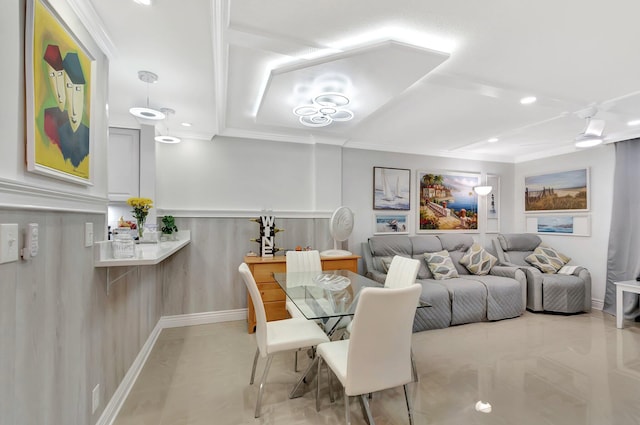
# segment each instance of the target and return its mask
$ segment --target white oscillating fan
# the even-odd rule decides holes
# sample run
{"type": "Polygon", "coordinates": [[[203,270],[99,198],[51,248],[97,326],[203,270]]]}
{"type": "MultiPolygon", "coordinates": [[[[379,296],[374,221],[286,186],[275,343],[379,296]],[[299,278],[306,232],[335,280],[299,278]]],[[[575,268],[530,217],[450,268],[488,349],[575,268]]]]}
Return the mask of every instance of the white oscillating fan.
{"type": "Polygon", "coordinates": [[[323,256],[331,256],[335,257],[352,255],[352,253],[348,251],[338,249],[338,243],[348,239],[353,230],[354,220],[354,213],[347,207],[343,206],[336,209],[333,213],[329,224],[331,236],[334,238],[334,249],[322,251],[320,254],[323,256]]]}

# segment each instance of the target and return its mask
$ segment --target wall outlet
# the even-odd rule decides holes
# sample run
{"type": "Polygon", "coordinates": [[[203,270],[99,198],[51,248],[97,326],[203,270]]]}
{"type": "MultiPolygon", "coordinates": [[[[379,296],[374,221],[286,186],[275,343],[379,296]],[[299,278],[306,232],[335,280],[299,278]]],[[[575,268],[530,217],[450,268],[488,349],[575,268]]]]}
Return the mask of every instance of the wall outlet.
{"type": "Polygon", "coordinates": [[[84,246],[86,247],[90,247],[93,245],[94,237],[93,223],[92,222],[89,222],[85,223],[85,242],[84,246]]]}
{"type": "Polygon", "coordinates": [[[18,261],[19,257],[19,229],[18,224],[0,224],[0,264],[9,262],[18,261]]]}
{"type": "Polygon", "coordinates": [[[38,255],[39,245],[39,227],[37,223],[29,223],[25,231],[25,238],[24,247],[22,251],[22,259],[27,260],[38,255]]]}
{"type": "Polygon", "coordinates": [[[100,386],[98,383],[94,388],[92,392],[92,414],[94,414],[99,406],[100,404],[100,386]]]}

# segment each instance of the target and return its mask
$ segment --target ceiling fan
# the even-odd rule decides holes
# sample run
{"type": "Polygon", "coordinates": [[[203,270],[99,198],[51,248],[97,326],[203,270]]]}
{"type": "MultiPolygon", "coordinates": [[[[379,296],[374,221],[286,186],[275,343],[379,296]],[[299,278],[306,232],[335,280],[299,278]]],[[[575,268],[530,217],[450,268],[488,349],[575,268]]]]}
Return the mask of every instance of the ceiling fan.
{"type": "Polygon", "coordinates": [[[597,119],[593,118],[597,112],[597,108],[592,108],[584,113],[582,117],[587,120],[587,125],[583,132],[578,135],[575,139],[575,146],[579,148],[587,148],[596,146],[603,143],[603,133],[605,125],[605,121],[602,119],[597,119]]]}

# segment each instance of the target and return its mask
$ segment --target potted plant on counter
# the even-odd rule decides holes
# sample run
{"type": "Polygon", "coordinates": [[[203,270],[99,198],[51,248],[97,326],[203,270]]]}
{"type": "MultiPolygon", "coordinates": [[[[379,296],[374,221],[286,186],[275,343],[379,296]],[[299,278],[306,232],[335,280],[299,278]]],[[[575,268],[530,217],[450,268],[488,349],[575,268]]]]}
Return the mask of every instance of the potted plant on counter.
{"type": "Polygon", "coordinates": [[[175,223],[175,219],[172,215],[167,215],[162,217],[162,225],[161,229],[163,236],[166,240],[175,240],[177,236],[173,233],[179,231],[175,223]]]}

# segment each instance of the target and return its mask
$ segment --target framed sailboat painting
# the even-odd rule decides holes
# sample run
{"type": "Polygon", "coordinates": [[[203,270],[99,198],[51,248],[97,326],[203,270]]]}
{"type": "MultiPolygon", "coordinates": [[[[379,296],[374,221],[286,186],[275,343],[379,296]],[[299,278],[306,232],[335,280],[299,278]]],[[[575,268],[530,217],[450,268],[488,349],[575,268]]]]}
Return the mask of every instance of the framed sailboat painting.
{"type": "Polygon", "coordinates": [[[380,167],[373,167],[373,210],[410,210],[410,177],[411,171],[408,169],[404,169],[380,167]]]}

